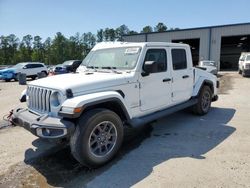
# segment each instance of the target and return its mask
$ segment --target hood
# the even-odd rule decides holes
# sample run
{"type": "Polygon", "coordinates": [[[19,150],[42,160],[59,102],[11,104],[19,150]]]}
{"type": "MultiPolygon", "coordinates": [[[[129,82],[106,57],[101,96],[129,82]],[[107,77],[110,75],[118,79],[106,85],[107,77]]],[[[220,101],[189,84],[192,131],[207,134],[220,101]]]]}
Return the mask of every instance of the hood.
{"type": "Polygon", "coordinates": [[[87,72],[89,73],[83,72],[85,73],[72,73],[53,76],[36,80],[29,83],[29,85],[33,85],[35,86],[48,88],[63,91],[61,92],[65,93],[66,89],[71,89],[73,93],[77,95],[77,94],[82,93],[88,91],[115,86],[124,84],[130,82],[132,82],[134,73],[132,72],[128,73],[124,72],[121,74],[114,73],[110,72],[109,73],[103,72],[87,72]]]}
{"type": "Polygon", "coordinates": [[[0,71],[1,73],[9,71],[14,72],[17,70],[14,68],[6,68],[1,70],[0,71]]]}
{"type": "Polygon", "coordinates": [[[250,64],[250,61],[245,61],[246,64],[250,64]]]}

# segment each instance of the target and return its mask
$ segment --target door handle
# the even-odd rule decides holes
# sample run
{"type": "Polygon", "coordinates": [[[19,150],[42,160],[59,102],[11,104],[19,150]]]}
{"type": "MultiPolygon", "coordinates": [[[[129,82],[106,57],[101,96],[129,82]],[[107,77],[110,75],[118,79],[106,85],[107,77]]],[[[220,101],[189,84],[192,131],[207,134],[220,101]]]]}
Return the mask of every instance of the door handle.
{"type": "Polygon", "coordinates": [[[167,78],[163,79],[163,82],[168,82],[172,80],[171,78],[167,78]]]}
{"type": "Polygon", "coordinates": [[[181,77],[184,79],[189,78],[189,75],[185,75],[181,77]]]}

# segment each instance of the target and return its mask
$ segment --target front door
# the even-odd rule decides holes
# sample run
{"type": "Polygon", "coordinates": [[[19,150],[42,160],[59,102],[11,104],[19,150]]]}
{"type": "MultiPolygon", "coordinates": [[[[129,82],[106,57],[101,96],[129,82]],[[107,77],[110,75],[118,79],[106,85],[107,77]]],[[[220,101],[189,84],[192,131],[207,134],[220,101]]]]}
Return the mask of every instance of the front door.
{"type": "MultiPolygon", "coordinates": [[[[153,111],[159,109],[160,109],[169,105],[171,101],[171,75],[168,64],[167,59],[167,53],[166,48],[150,48],[148,49],[147,49],[143,65],[144,65],[145,62],[150,61],[154,61],[157,65],[154,71],[148,75],[140,76],[140,105],[141,103],[140,110],[143,111],[153,111]]],[[[142,70],[143,72],[143,67],[142,70]]]]}

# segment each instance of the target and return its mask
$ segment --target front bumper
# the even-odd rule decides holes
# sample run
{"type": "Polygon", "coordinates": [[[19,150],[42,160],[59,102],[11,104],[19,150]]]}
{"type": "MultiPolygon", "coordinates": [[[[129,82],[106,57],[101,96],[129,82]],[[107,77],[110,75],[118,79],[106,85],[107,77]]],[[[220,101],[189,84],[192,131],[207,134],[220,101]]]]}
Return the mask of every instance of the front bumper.
{"type": "Polygon", "coordinates": [[[243,74],[247,76],[250,76],[250,69],[243,69],[243,74]]]}
{"type": "Polygon", "coordinates": [[[13,79],[14,77],[14,73],[1,73],[0,78],[0,80],[4,80],[13,79]]]}
{"type": "Polygon", "coordinates": [[[51,138],[51,139],[68,137],[68,136],[72,135],[75,129],[75,125],[73,122],[58,118],[52,117],[47,116],[49,115],[38,115],[31,112],[27,109],[18,108],[13,111],[13,113],[12,120],[15,125],[23,127],[29,131],[33,134],[41,138],[51,138]]]}

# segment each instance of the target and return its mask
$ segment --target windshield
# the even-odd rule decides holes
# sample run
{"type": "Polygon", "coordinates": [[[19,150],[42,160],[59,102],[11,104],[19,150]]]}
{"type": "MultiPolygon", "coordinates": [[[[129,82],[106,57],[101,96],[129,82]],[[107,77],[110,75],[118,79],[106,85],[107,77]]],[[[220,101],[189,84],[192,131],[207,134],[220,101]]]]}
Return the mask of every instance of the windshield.
{"type": "Polygon", "coordinates": [[[19,63],[15,65],[11,68],[15,68],[18,69],[23,68],[24,64],[25,63],[19,63]]]}
{"type": "Polygon", "coordinates": [[[97,68],[118,69],[133,69],[136,65],[140,52],[141,48],[139,47],[122,47],[122,48],[102,49],[90,52],[83,61],[81,65],[89,67],[97,68]]]}
{"type": "Polygon", "coordinates": [[[246,59],[246,61],[250,61],[250,55],[248,55],[246,59]]]}
{"type": "Polygon", "coordinates": [[[245,57],[245,55],[243,55],[240,57],[240,61],[244,61],[245,57]]]}
{"type": "Polygon", "coordinates": [[[61,65],[72,65],[73,61],[66,61],[61,65]]]}

